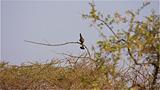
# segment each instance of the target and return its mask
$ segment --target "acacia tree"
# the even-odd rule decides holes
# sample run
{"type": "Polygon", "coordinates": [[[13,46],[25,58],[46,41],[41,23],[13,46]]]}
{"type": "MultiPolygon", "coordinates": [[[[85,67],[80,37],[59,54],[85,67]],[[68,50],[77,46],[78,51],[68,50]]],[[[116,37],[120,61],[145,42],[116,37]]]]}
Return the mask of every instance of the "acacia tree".
{"type": "Polygon", "coordinates": [[[113,16],[111,15],[106,15],[106,16],[100,12],[96,10],[96,7],[94,3],[89,3],[91,7],[91,11],[87,14],[83,14],[82,17],[86,19],[91,20],[91,24],[94,28],[99,29],[100,34],[103,38],[102,40],[98,41],[97,40],[98,48],[99,50],[95,53],[95,57],[97,65],[98,65],[98,69],[103,71],[103,72],[106,76],[108,81],[109,81],[111,86],[115,89],[128,87],[130,88],[145,89],[158,90],[160,87],[160,68],[159,70],[160,64],[160,19],[159,21],[160,16],[153,11],[150,15],[146,16],[141,16],[144,17],[141,21],[136,17],[140,16],[139,12],[148,5],[151,3],[149,2],[145,2],[136,12],[128,10],[126,12],[127,15],[129,15],[128,17],[120,15],[120,13],[116,12],[113,16]],[[114,28],[114,25],[121,25],[124,24],[128,25],[127,29],[126,27],[122,29],[118,28],[114,28]],[[112,35],[108,37],[107,34],[102,31],[103,30],[107,30],[107,32],[112,32],[113,35],[112,35]]]}

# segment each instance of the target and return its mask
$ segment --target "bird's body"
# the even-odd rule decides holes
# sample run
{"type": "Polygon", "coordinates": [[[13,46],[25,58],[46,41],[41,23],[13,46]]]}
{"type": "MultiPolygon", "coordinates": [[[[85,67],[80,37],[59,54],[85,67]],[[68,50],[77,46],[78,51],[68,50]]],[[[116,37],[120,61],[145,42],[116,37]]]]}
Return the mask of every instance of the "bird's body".
{"type": "Polygon", "coordinates": [[[81,46],[80,49],[85,49],[84,46],[81,46]]]}
{"type": "Polygon", "coordinates": [[[84,39],[81,34],[80,32],[80,39],[79,40],[82,45],[84,43],[84,39]]]}
{"type": "Polygon", "coordinates": [[[80,39],[79,39],[81,46],[80,48],[83,49],[85,49],[84,46],[83,42],[84,44],[84,39],[81,34],[80,32],[80,39]]]}

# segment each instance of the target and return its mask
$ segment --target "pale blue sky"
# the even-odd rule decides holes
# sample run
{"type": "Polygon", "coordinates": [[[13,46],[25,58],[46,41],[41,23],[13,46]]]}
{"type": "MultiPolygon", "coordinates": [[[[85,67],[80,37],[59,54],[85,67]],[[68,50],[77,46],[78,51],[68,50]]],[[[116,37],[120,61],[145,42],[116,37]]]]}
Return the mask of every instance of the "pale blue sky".
{"type": "MultiPolygon", "coordinates": [[[[36,45],[24,42],[24,40],[29,40],[41,42],[47,42],[52,44],[68,42],[69,41],[78,41],[79,37],[79,33],[82,33],[86,40],[86,44],[90,47],[92,46],[90,45],[95,45],[96,41],[99,37],[97,31],[90,27],[89,28],[89,23],[88,21],[81,18],[81,14],[84,13],[88,13],[90,8],[88,4],[88,0],[86,1],[79,0],[75,1],[71,0],[59,0],[61,1],[50,0],[44,1],[46,0],[28,0],[30,1],[24,0],[2,0],[1,5],[1,36],[1,60],[9,61],[10,63],[15,64],[19,64],[23,62],[34,61],[44,61],[49,60],[53,58],[59,57],[61,56],[54,53],[68,53],[72,54],[77,55],[85,51],[81,50],[80,50],[78,45],[69,45],[57,47],[50,47],[38,45],[36,45]]],[[[110,14],[118,10],[123,13],[125,10],[129,9],[133,10],[136,9],[142,5],[142,1],[140,2],[134,0],[117,1],[116,0],[112,1],[102,0],[98,1],[98,0],[95,2],[97,6],[97,9],[107,14],[110,14]]],[[[157,2],[152,2],[150,5],[145,8],[141,14],[145,16],[149,14],[152,9],[155,9],[158,13],[159,7],[159,3],[157,2]]],[[[110,35],[111,34],[107,32],[107,34],[109,34],[110,35]]]]}

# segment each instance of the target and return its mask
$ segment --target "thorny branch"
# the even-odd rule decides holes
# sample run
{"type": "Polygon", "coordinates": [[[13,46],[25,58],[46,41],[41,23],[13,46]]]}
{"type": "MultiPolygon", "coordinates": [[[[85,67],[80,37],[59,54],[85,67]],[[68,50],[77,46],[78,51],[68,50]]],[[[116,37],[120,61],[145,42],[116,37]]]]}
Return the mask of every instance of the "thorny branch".
{"type": "Polygon", "coordinates": [[[90,57],[82,56],[76,56],[64,53],[57,53],[60,54],[65,55],[70,57],[77,58],[84,58],[89,59],[93,61],[97,61],[96,60],[90,57]]]}
{"type": "MultiPolygon", "coordinates": [[[[51,44],[45,43],[37,42],[25,40],[23,41],[28,42],[30,43],[42,45],[49,46],[61,46],[69,44],[77,44],[81,45],[81,43],[79,42],[68,42],[60,44],[51,44]]],[[[82,45],[84,46],[84,49],[85,47],[88,54],[90,58],[91,56],[90,52],[86,45],[82,45]]]]}

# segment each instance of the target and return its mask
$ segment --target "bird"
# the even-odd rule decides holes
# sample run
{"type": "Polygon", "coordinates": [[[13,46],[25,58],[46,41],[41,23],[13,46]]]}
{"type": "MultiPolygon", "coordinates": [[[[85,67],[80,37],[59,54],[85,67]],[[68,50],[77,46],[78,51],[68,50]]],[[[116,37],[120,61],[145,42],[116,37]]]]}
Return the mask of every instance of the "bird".
{"type": "Polygon", "coordinates": [[[81,45],[80,49],[85,49],[84,46],[84,37],[83,39],[81,32],[80,34],[80,39],[79,40],[81,45]]]}
{"type": "Polygon", "coordinates": [[[84,42],[84,37],[83,39],[81,32],[80,35],[80,39],[79,40],[82,45],[84,42]]]}

